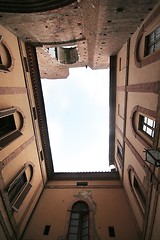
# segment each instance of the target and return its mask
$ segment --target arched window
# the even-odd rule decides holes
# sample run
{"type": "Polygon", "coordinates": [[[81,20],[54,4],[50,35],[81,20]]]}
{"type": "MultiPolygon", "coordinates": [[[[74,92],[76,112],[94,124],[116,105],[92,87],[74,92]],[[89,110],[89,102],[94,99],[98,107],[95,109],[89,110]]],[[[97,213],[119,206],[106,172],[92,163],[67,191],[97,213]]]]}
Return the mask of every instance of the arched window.
{"type": "Polygon", "coordinates": [[[33,173],[33,165],[31,164],[25,164],[24,168],[21,171],[14,179],[11,183],[8,188],[8,196],[11,203],[13,209],[17,211],[20,207],[25,198],[32,186],[31,181],[32,183],[33,173]]]}
{"type": "Polygon", "coordinates": [[[140,28],[137,37],[135,45],[135,49],[134,53],[135,63],[138,68],[143,67],[156,61],[159,61],[160,49],[160,31],[159,18],[160,6],[158,6],[146,20],[142,26],[140,28]]]}
{"type": "Polygon", "coordinates": [[[11,108],[0,110],[0,149],[2,149],[9,144],[14,140],[20,136],[22,135],[22,131],[24,124],[24,117],[23,117],[21,112],[14,107],[11,108]]]}
{"type": "Polygon", "coordinates": [[[144,56],[147,56],[159,50],[160,48],[160,27],[159,27],[155,29],[151,32],[145,37],[145,43],[144,56]]]}
{"type": "Polygon", "coordinates": [[[146,200],[146,192],[143,185],[135,171],[133,167],[131,166],[129,166],[128,171],[128,176],[131,190],[137,203],[139,208],[144,215],[145,210],[146,200]]]}
{"type": "Polygon", "coordinates": [[[0,71],[3,72],[9,72],[12,65],[12,60],[10,52],[4,41],[1,39],[3,38],[1,34],[0,37],[0,71]]]}
{"type": "Polygon", "coordinates": [[[140,141],[145,147],[150,147],[153,145],[153,141],[155,133],[156,122],[155,121],[156,116],[156,112],[142,107],[137,105],[133,108],[131,115],[131,128],[134,135],[136,139],[140,141]]]}
{"type": "Polygon", "coordinates": [[[72,208],[71,213],[69,227],[67,240],[88,240],[89,238],[89,210],[88,206],[85,202],[81,201],[79,201],[75,203],[72,208]]]}

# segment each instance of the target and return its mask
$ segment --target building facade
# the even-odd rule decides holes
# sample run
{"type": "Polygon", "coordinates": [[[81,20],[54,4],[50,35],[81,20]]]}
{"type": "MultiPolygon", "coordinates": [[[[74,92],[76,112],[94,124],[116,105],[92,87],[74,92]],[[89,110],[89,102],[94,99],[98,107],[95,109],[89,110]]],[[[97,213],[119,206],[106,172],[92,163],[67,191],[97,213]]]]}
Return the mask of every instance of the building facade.
{"type": "Polygon", "coordinates": [[[1,14],[0,39],[0,224],[0,240],[35,240],[40,239],[69,240],[76,239],[87,240],[122,239],[139,240],[160,240],[160,231],[159,227],[160,219],[160,169],[146,161],[146,149],[159,150],[160,106],[160,67],[160,1],[154,1],[147,3],[143,1],[137,5],[137,1],[125,1],[121,3],[117,0],[113,5],[107,1],[85,1],[49,1],[45,4],[40,1],[29,1],[24,7],[20,3],[7,1],[0,3],[1,14]],[[51,154],[41,83],[41,77],[56,79],[69,76],[69,67],[81,67],[89,66],[93,69],[110,67],[110,164],[114,164],[116,169],[110,172],[74,173],[54,173],[54,161],[51,154]]]}

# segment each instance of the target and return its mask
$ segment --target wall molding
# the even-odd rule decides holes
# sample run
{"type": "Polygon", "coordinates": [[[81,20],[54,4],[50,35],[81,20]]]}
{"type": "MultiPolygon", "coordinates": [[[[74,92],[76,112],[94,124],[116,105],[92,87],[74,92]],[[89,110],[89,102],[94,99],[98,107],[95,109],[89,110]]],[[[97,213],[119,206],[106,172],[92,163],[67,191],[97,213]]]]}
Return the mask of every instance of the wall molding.
{"type": "Polygon", "coordinates": [[[0,172],[12,161],[24,150],[34,141],[35,137],[33,136],[30,138],[20,146],[14,151],[9,155],[1,162],[0,163],[0,172]]]}
{"type": "Polygon", "coordinates": [[[149,93],[153,93],[157,94],[159,93],[160,85],[160,81],[155,81],[157,82],[149,82],[137,84],[133,84],[126,86],[118,86],[117,89],[118,92],[136,92],[149,93]]]}
{"type": "Polygon", "coordinates": [[[27,92],[25,87],[0,87],[0,95],[5,95],[20,94],[26,94],[27,92]]]}

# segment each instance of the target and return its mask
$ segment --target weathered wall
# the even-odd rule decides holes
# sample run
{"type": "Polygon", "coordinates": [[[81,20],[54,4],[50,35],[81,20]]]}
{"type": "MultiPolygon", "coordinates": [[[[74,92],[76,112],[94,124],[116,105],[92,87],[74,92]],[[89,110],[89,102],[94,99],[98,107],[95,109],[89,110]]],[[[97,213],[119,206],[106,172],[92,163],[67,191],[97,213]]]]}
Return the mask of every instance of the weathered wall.
{"type": "Polygon", "coordinates": [[[91,239],[110,239],[108,232],[108,226],[114,226],[116,238],[120,240],[129,238],[134,240],[138,239],[136,231],[127,202],[125,196],[123,189],[119,186],[118,181],[109,181],[109,183],[106,181],[88,181],[88,186],[88,187],[76,187],[76,181],[62,182],[58,183],[53,181],[48,183],[45,189],[26,231],[24,235],[23,239],[33,239],[37,238],[44,239],[47,237],[43,233],[46,224],[51,226],[49,234],[46,239],[66,239],[69,223],[70,213],[73,203],[80,200],[84,201],[88,204],[90,209],[89,218],[89,234],[91,239]],[[91,185],[93,187],[89,187],[91,185]],[[37,226],[35,229],[35,225],[37,226]]]}
{"type": "MultiPolygon", "coordinates": [[[[83,0],[81,1],[77,1],[65,7],[47,11],[35,13],[16,13],[16,14],[1,12],[1,24],[7,28],[24,41],[29,42],[37,46],[41,46],[45,45],[50,46],[60,46],[76,44],[79,54],[79,61],[72,66],[67,65],[67,68],[87,65],[93,69],[109,68],[109,57],[112,55],[116,55],[117,53],[130,36],[134,33],[136,29],[141,23],[149,12],[151,11],[157,0],[147,2],[145,1],[121,1],[117,0],[111,3],[109,0],[83,0]]],[[[52,67],[57,65],[55,62],[51,64],[51,60],[48,55],[46,59],[46,67],[48,63],[48,69],[51,73],[45,74],[47,79],[51,77],[56,78],[56,74],[53,74],[52,67]]],[[[44,59],[39,56],[40,66],[43,64],[44,59]]],[[[47,68],[45,70],[41,70],[43,77],[47,68]]],[[[59,77],[60,71],[56,71],[58,72],[57,76],[59,77]]],[[[66,77],[65,73],[62,77],[66,77]]]]}

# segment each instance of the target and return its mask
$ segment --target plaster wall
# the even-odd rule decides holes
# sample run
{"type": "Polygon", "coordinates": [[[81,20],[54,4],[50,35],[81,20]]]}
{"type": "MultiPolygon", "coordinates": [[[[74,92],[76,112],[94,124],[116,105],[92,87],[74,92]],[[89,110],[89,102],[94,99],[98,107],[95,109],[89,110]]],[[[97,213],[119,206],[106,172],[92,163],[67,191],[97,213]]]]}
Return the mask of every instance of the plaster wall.
{"type": "Polygon", "coordinates": [[[23,120],[22,135],[4,147],[0,152],[0,184],[2,196],[0,200],[0,212],[2,215],[2,220],[5,226],[5,231],[2,227],[0,230],[1,235],[8,232],[7,237],[9,236],[13,237],[13,228],[19,238],[20,237],[34,208],[43,188],[43,185],[46,180],[46,175],[45,164],[40,159],[39,151],[42,147],[40,136],[38,123],[37,120],[33,120],[32,106],[35,106],[33,91],[26,88],[31,86],[30,72],[25,72],[22,61],[24,56],[26,58],[25,48],[24,44],[17,39],[12,33],[0,26],[0,30],[3,37],[2,39],[9,50],[11,55],[12,63],[8,73],[0,72],[0,109],[5,109],[10,108],[13,106],[17,108],[22,114],[23,120]],[[18,175],[24,168],[26,163],[33,165],[33,178],[31,184],[32,186],[22,203],[18,211],[13,210],[8,195],[8,190],[9,186],[18,175]],[[10,217],[12,220],[8,221],[10,217]]]}
{"type": "Polygon", "coordinates": [[[145,176],[146,176],[145,171],[141,167],[137,161],[135,157],[127,146],[126,144],[125,149],[125,159],[124,170],[124,174],[123,181],[124,187],[127,193],[127,195],[129,199],[132,210],[133,209],[135,217],[139,227],[139,228],[142,233],[143,225],[143,219],[144,217],[142,212],[135,198],[134,197],[129,181],[128,168],[131,165],[135,170],[136,168],[136,172],[141,182],[146,185],[144,181],[146,181],[145,176]]]}
{"type": "MultiPolygon", "coordinates": [[[[23,238],[24,240],[31,239],[38,239],[36,238],[45,239],[66,239],[68,228],[70,213],[71,208],[73,203],[79,200],[85,201],[93,206],[94,216],[93,220],[94,224],[89,223],[93,226],[91,230],[92,239],[97,239],[96,234],[101,239],[110,239],[108,232],[108,226],[114,226],[115,230],[116,236],[119,240],[129,238],[134,240],[138,239],[136,231],[131,215],[123,190],[121,188],[103,189],[95,189],[94,187],[91,189],[84,188],[70,189],[45,189],[35,211],[26,231],[23,238]],[[50,232],[48,236],[42,235],[46,224],[51,226],[50,232]],[[117,218],[118,215],[121,218],[117,218]],[[122,230],[125,228],[125,231],[122,230]],[[37,226],[35,229],[35,225],[37,226]]],[[[51,185],[55,183],[53,181],[51,185]]]]}

